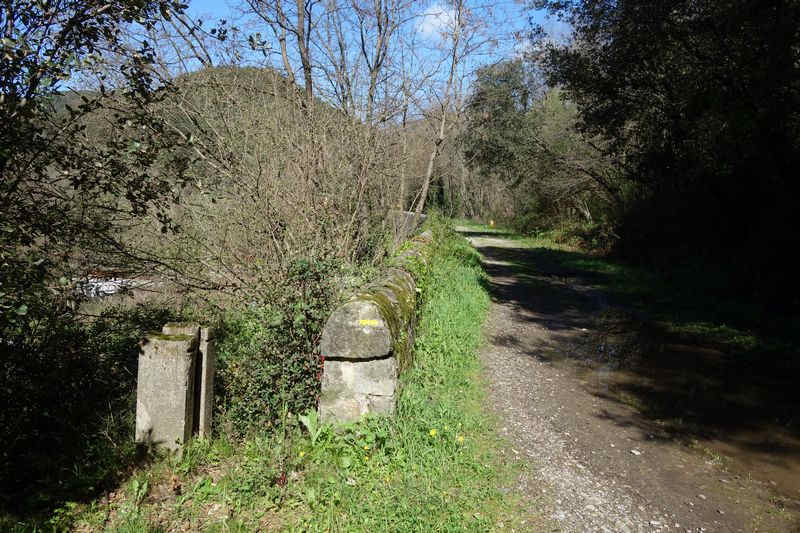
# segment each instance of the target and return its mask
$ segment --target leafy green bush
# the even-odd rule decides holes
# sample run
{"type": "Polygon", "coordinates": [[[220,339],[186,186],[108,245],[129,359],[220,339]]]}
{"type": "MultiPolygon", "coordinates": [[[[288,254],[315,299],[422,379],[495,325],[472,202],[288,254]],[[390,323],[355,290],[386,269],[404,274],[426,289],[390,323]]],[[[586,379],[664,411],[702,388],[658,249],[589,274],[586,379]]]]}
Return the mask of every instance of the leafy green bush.
{"type": "Polygon", "coordinates": [[[319,396],[322,361],[317,349],[319,337],[335,302],[336,292],[334,282],[337,267],[334,263],[297,261],[292,266],[275,302],[228,314],[223,318],[219,327],[217,395],[222,399],[219,406],[224,424],[236,435],[240,436],[257,427],[269,427],[275,424],[284,406],[294,413],[304,412],[315,406],[319,396]]]}
{"type": "Polygon", "coordinates": [[[616,238],[610,226],[606,224],[598,223],[576,222],[564,222],[546,233],[548,237],[557,243],[584,250],[591,252],[608,252],[614,244],[616,238]]]}

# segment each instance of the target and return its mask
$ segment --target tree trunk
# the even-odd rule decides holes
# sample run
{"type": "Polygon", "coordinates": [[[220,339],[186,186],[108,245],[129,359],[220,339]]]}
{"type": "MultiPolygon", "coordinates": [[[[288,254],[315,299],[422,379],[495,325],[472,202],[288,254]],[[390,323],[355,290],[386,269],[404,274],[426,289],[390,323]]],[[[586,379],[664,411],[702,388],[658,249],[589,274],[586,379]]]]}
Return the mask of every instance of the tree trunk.
{"type": "Polygon", "coordinates": [[[304,75],[305,93],[307,104],[310,105],[313,99],[313,83],[311,62],[309,44],[309,36],[311,28],[311,17],[306,18],[305,5],[305,0],[296,0],[297,10],[297,41],[304,75]]]}
{"type": "Polygon", "coordinates": [[[446,120],[450,105],[451,95],[456,68],[458,64],[458,50],[463,14],[463,0],[458,0],[457,5],[457,14],[453,31],[452,40],[452,50],[449,74],[444,97],[441,107],[441,114],[437,136],[434,142],[434,146],[431,152],[423,181],[422,190],[415,211],[415,222],[417,222],[424,208],[436,159],[441,149],[441,144],[445,141],[446,120]]]}

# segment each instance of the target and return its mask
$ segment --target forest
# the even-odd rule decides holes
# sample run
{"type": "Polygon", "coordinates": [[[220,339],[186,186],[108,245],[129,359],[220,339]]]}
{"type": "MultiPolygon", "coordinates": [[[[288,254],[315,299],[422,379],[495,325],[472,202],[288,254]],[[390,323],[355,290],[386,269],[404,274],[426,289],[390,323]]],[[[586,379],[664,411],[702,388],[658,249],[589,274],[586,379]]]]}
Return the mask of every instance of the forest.
{"type": "Polygon", "coordinates": [[[0,5],[0,177],[0,433],[7,436],[0,462],[0,508],[11,516],[46,514],[68,499],[91,497],[122,478],[137,458],[131,437],[138,339],[167,320],[189,318],[211,323],[222,333],[217,410],[231,438],[245,438],[257,427],[277,427],[283,411],[299,413],[314,405],[318,393],[319,333],[332,307],[379,269],[400,243],[391,213],[401,210],[502,225],[525,235],[544,235],[570,247],[707,287],[708,306],[724,300],[766,327],[798,328],[800,305],[790,254],[798,243],[797,177],[800,166],[800,4],[793,0],[686,1],[530,0],[493,6],[467,0],[240,0],[227,19],[197,16],[180,0],[10,0],[0,5]],[[85,287],[107,279],[125,280],[127,290],[105,298],[91,298],[85,287]]]}

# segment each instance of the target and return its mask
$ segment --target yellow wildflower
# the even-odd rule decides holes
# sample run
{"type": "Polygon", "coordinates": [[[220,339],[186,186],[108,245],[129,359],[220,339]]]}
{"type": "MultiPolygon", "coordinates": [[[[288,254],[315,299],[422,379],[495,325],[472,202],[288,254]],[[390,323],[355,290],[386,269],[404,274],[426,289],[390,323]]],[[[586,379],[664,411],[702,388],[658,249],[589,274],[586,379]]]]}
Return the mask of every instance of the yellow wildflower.
{"type": "Polygon", "coordinates": [[[300,451],[299,453],[299,457],[302,458],[305,454],[305,452],[304,451],[300,451]]]}
{"type": "Polygon", "coordinates": [[[363,448],[364,450],[368,450],[370,449],[369,445],[364,445],[363,448]]]}
{"type": "Polygon", "coordinates": [[[464,436],[460,435],[458,435],[456,439],[459,444],[463,443],[464,441],[464,436]]]}
{"type": "Polygon", "coordinates": [[[431,437],[435,437],[437,434],[437,430],[434,428],[430,430],[429,433],[431,437]]]}

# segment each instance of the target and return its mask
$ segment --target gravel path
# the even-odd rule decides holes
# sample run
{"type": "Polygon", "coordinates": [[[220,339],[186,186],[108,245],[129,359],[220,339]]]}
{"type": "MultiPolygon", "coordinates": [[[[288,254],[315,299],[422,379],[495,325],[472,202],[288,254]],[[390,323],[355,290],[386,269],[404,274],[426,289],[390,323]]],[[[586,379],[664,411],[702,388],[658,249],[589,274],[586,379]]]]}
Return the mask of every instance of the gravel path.
{"type": "Polygon", "coordinates": [[[558,355],[578,349],[592,332],[592,314],[607,308],[604,297],[565,272],[551,272],[534,275],[520,275],[519,264],[525,261],[525,252],[512,241],[462,230],[481,253],[489,276],[493,303],[485,331],[488,342],[482,356],[489,385],[491,407],[500,419],[501,432],[509,444],[504,452],[525,465],[514,490],[530,505],[531,515],[541,517],[524,526],[535,531],[602,531],[606,532],[707,531],[789,531],[785,519],[777,519],[764,512],[763,491],[750,480],[727,471],[706,456],[660,435],[658,427],[639,418],[634,408],[596,393],[609,369],[601,366],[582,373],[558,355]]]}

